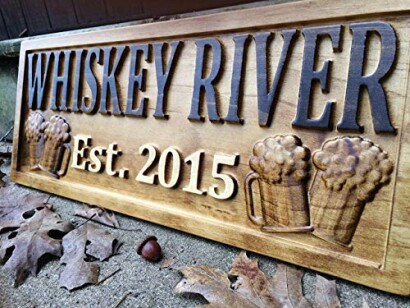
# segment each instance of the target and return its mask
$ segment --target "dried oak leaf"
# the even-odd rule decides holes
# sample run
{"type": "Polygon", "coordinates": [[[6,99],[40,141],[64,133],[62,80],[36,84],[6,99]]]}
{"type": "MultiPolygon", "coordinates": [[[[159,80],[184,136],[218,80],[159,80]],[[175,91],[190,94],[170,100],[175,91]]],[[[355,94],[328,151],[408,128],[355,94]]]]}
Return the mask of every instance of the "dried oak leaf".
{"type": "Polygon", "coordinates": [[[75,210],[75,215],[95,221],[105,225],[111,226],[117,228],[119,228],[119,224],[114,213],[110,213],[103,209],[96,206],[89,206],[85,204],[80,208],[75,210]]]}
{"type": "Polygon", "coordinates": [[[99,270],[98,264],[94,262],[89,262],[90,257],[103,261],[107,259],[118,251],[121,244],[116,238],[107,231],[102,229],[97,226],[90,224],[85,224],[71,232],[63,238],[63,243],[64,253],[59,263],[66,265],[60,276],[60,286],[72,290],[80,287],[86,284],[95,284],[98,282],[99,270]]]}
{"type": "Polygon", "coordinates": [[[303,296],[301,282],[303,275],[303,271],[297,269],[283,264],[279,264],[273,278],[269,279],[264,274],[259,268],[257,260],[250,260],[244,251],[234,260],[232,268],[229,274],[238,278],[233,286],[235,290],[248,298],[259,307],[271,306],[302,307],[310,307],[309,303],[303,296]]]}
{"type": "Polygon", "coordinates": [[[0,157],[4,157],[8,158],[11,157],[12,151],[12,145],[10,143],[2,142],[0,144],[0,157]]]}
{"type": "Polygon", "coordinates": [[[36,275],[38,267],[38,262],[40,258],[46,254],[57,256],[61,256],[62,252],[61,238],[72,229],[72,225],[68,222],[62,220],[58,214],[45,207],[35,209],[35,214],[29,219],[21,224],[19,229],[11,232],[6,239],[2,241],[0,249],[0,263],[4,264],[4,269],[11,271],[15,278],[15,286],[20,286],[29,274],[36,275]]]}
{"type": "Polygon", "coordinates": [[[341,306],[336,290],[336,285],[335,281],[330,281],[321,276],[317,275],[316,282],[315,304],[314,307],[321,308],[337,308],[341,307],[341,306]]]}
{"type": "MultiPolygon", "coordinates": [[[[3,178],[7,175],[0,170],[0,187],[4,187],[6,184],[3,180],[3,178]]],[[[4,164],[4,160],[0,158],[0,167],[4,164]]]]}
{"type": "Polygon", "coordinates": [[[51,210],[51,205],[43,202],[47,197],[44,194],[36,195],[30,193],[18,194],[12,192],[14,186],[8,186],[7,188],[0,190],[0,232],[5,230],[18,228],[21,224],[25,222],[29,219],[40,210],[47,208],[51,210]]]}
{"type": "Polygon", "coordinates": [[[279,266],[274,278],[270,280],[258,267],[258,262],[247,257],[245,252],[242,252],[234,261],[229,274],[238,278],[232,285],[227,274],[220,270],[207,266],[189,266],[180,270],[185,278],[176,286],[175,291],[179,293],[187,292],[200,294],[214,306],[251,307],[272,307],[285,306],[294,307],[310,307],[309,303],[303,297],[301,287],[301,278],[303,274],[293,268],[283,265],[279,266]]]}
{"type": "MultiPolygon", "coordinates": [[[[269,278],[259,269],[257,260],[250,260],[244,251],[234,260],[229,275],[237,278],[235,282],[231,284],[227,274],[221,270],[206,265],[194,266],[188,266],[178,270],[183,274],[184,278],[179,282],[175,288],[176,293],[194,293],[202,295],[210,303],[207,307],[313,307],[303,295],[301,282],[303,275],[303,271],[284,264],[279,264],[273,278],[269,278]]],[[[319,291],[332,289],[326,283],[326,281],[321,281],[319,291]]],[[[334,299],[330,300],[328,299],[327,303],[334,303],[334,299]]],[[[333,293],[329,291],[323,298],[333,293]]],[[[338,302],[336,293],[334,294],[338,302]]]]}

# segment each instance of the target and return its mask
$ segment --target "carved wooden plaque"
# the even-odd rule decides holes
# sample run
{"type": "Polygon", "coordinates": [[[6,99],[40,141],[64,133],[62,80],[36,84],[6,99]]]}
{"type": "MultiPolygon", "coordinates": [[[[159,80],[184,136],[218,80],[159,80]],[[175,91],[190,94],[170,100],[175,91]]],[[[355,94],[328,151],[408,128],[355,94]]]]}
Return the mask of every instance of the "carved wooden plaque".
{"type": "Polygon", "coordinates": [[[113,210],[334,275],[386,291],[406,295],[410,295],[410,105],[408,98],[410,51],[410,2],[396,0],[393,5],[386,5],[385,1],[370,1],[365,5],[357,1],[329,2],[309,1],[101,31],[46,39],[25,41],[21,48],[12,170],[12,179],[18,183],[113,210]]]}

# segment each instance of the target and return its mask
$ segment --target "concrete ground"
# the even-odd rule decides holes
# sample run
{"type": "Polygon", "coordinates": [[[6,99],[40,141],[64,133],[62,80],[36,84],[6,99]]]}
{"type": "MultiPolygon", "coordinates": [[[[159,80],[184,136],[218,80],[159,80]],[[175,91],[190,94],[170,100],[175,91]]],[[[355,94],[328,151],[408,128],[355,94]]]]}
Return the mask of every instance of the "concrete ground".
{"type": "MultiPolygon", "coordinates": [[[[124,295],[130,293],[118,307],[192,307],[207,303],[200,295],[179,295],[173,293],[173,289],[182,276],[174,269],[193,264],[207,264],[228,271],[233,260],[241,251],[238,249],[133,218],[116,214],[122,228],[133,229],[141,229],[141,232],[118,230],[102,226],[118,237],[124,243],[117,254],[105,262],[99,262],[101,268],[100,279],[106,277],[120,268],[120,271],[100,285],[96,286],[92,285],[70,292],[65,289],[58,287],[58,278],[63,269],[56,258],[43,265],[36,277],[29,277],[24,284],[17,288],[13,288],[12,278],[0,269],[0,306],[5,308],[24,307],[115,307],[124,295]],[[135,243],[146,234],[152,234],[156,235],[163,249],[164,258],[176,258],[177,262],[169,268],[161,268],[158,263],[150,263],[142,259],[134,250],[135,243]]],[[[355,284],[341,279],[336,279],[338,294],[343,307],[361,307],[364,298],[371,307],[410,307],[410,298],[400,297],[355,284]]],[[[53,196],[50,201],[54,206],[55,210],[65,219],[73,222],[84,219],[73,216],[74,209],[79,206],[79,202],[53,196]]],[[[303,281],[303,288],[308,300],[314,300],[315,280],[316,273],[307,269],[303,281]]],[[[275,259],[265,257],[249,252],[248,257],[259,259],[261,269],[268,274],[273,274],[277,263],[275,259]]],[[[30,189],[16,185],[11,192],[17,195],[30,189]]],[[[3,172],[9,172],[9,161],[2,168],[3,172]]],[[[40,193],[32,189],[33,194],[40,193]]],[[[324,276],[329,279],[335,279],[329,276],[324,276]]]]}

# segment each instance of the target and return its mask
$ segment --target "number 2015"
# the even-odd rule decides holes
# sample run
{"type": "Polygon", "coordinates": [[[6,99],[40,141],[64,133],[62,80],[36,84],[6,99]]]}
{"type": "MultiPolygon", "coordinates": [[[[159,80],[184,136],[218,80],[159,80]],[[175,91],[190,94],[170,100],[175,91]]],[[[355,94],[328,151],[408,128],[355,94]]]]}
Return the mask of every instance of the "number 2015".
{"type": "MultiPolygon", "coordinates": [[[[181,172],[181,156],[175,147],[169,147],[163,151],[159,158],[158,167],[158,172],[148,175],[148,170],[153,167],[157,160],[159,153],[158,149],[154,145],[148,144],[140,146],[139,153],[142,155],[148,155],[148,159],[136,178],[137,181],[149,184],[154,184],[157,177],[161,185],[166,188],[174,188],[178,183],[181,172]],[[172,168],[170,171],[170,175],[167,180],[166,173],[168,163],[172,163],[172,168]]],[[[239,154],[229,155],[215,154],[213,160],[212,177],[223,181],[223,188],[216,184],[211,185],[207,192],[212,197],[221,200],[225,200],[230,198],[236,193],[237,183],[233,176],[221,172],[221,166],[236,166],[239,159],[239,154]]],[[[198,150],[184,159],[185,163],[191,165],[189,181],[187,186],[183,188],[183,191],[195,194],[202,195],[207,193],[199,188],[199,176],[200,166],[205,155],[204,150],[198,150]]]]}

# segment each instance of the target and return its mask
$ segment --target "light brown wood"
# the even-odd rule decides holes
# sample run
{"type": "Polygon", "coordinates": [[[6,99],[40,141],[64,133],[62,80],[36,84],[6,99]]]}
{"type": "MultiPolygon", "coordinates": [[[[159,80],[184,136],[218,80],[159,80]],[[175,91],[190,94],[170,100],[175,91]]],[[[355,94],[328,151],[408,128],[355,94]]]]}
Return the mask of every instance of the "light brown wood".
{"type": "Polygon", "coordinates": [[[410,191],[410,112],[408,98],[410,51],[410,3],[406,1],[370,1],[366,4],[350,1],[307,1],[150,24],[24,42],[21,48],[11,177],[15,182],[154,222],[397,294],[410,296],[410,191]],[[344,111],[348,82],[356,82],[348,74],[359,65],[363,65],[363,74],[371,76],[384,64],[386,72],[376,84],[384,89],[392,132],[375,117],[382,112],[383,100],[374,101],[366,90],[360,95],[357,117],[363,131],[338,129],[339,124],[354,111],[344,111]],[[42,54],[42,72],[46,71],[47,52],[53,52],[44,89],[44,107],[30,111],[30,73],[38,70],[35,62],[28,62],[31,56],[42,54]],[[311,88],[307,117],[314,122],[324,114],[328,101],[334,102],[329,118],[331,128],[301,127],[296,119],[301,97],[306,94],[301,85],[307,81],[311,88]],[[258,104],[264,98],[257,86],[265,77],[269,93],[281,62],[283,67],[272,111],[258,110],[258,104]],[[378,22],[366,35],[363,63],[353,63],[352,46],[364,47],[352,39],[354,30],[378,22]],[[215,103],[209,103],[209,91],[198,94],[198,115],[194,111],[196,83],[214,74],[215,103]],[[57,51],[71,52],[70,72],[66,80],[63,59],[57,69],[53,59],[57,51]],[[314,73],[327,69],[327,88],[305,72],[311,59],[314,73]],[[255,45],[260,44],[266,31],[274,33],[268,44],[266,57],[261,57],[255,45]],[[94,98],[93,87],[99,91],[96,113],[85,111],[94,98]],[[309,36],[318,26],[327,34],[309,42],[309,36]],[[244,35],[249,35],[242,57],[237,56],[244,35]],[[76,112],[75,92],[80,93],[78,101],[84,112],[76,112]],[[396,38],[378,33],[377,29],[394,32],[396,38]],[[113,81],[107,81],[109,73],[118,64],[113,81]],[[107,113],[102,112],[102,97],[107,98],[107,113]],[[267,74],[259,67],[264,59],[268,64],[267,74]],[[272,121],[266,126],[260,124],[262,119],[270,116],[272,121]],[[164,102],[164,117],[157,104],[162,98],[164,102]],[[60,83],[57,95],[53,95],[54,82],[60,83]],[[65,88],[68,94],[65,111],[63,99],[65,88]],[[104,87],[109,88],[110,95],[102,95],[104,87]],[[51,110],[54,101],[61,110],[51,110]],[[290,36],[288,53],[283,51],[290,36]],[[239,91],[232,90],[239,79],[239,91]],[[109,83],[116,83],[116,95],[109,83]],[[82,63],[83,70],[77,71],[77,63],[82,63]],[[132,105],[126,100],[134,93],[132,105]],[[232,116],[239,109],[237,122],[232,116]],[[220,67],[216,68],[220,50],[220,67]],[[387,55],[395,53],[390,62],[387,55]],[[132,62],[138,69],[130,69],[132,62]],[[239,106],[229,103],[236,100],[239,106]],[[203,117],[204,121],[192,119],[203,117]]]}

